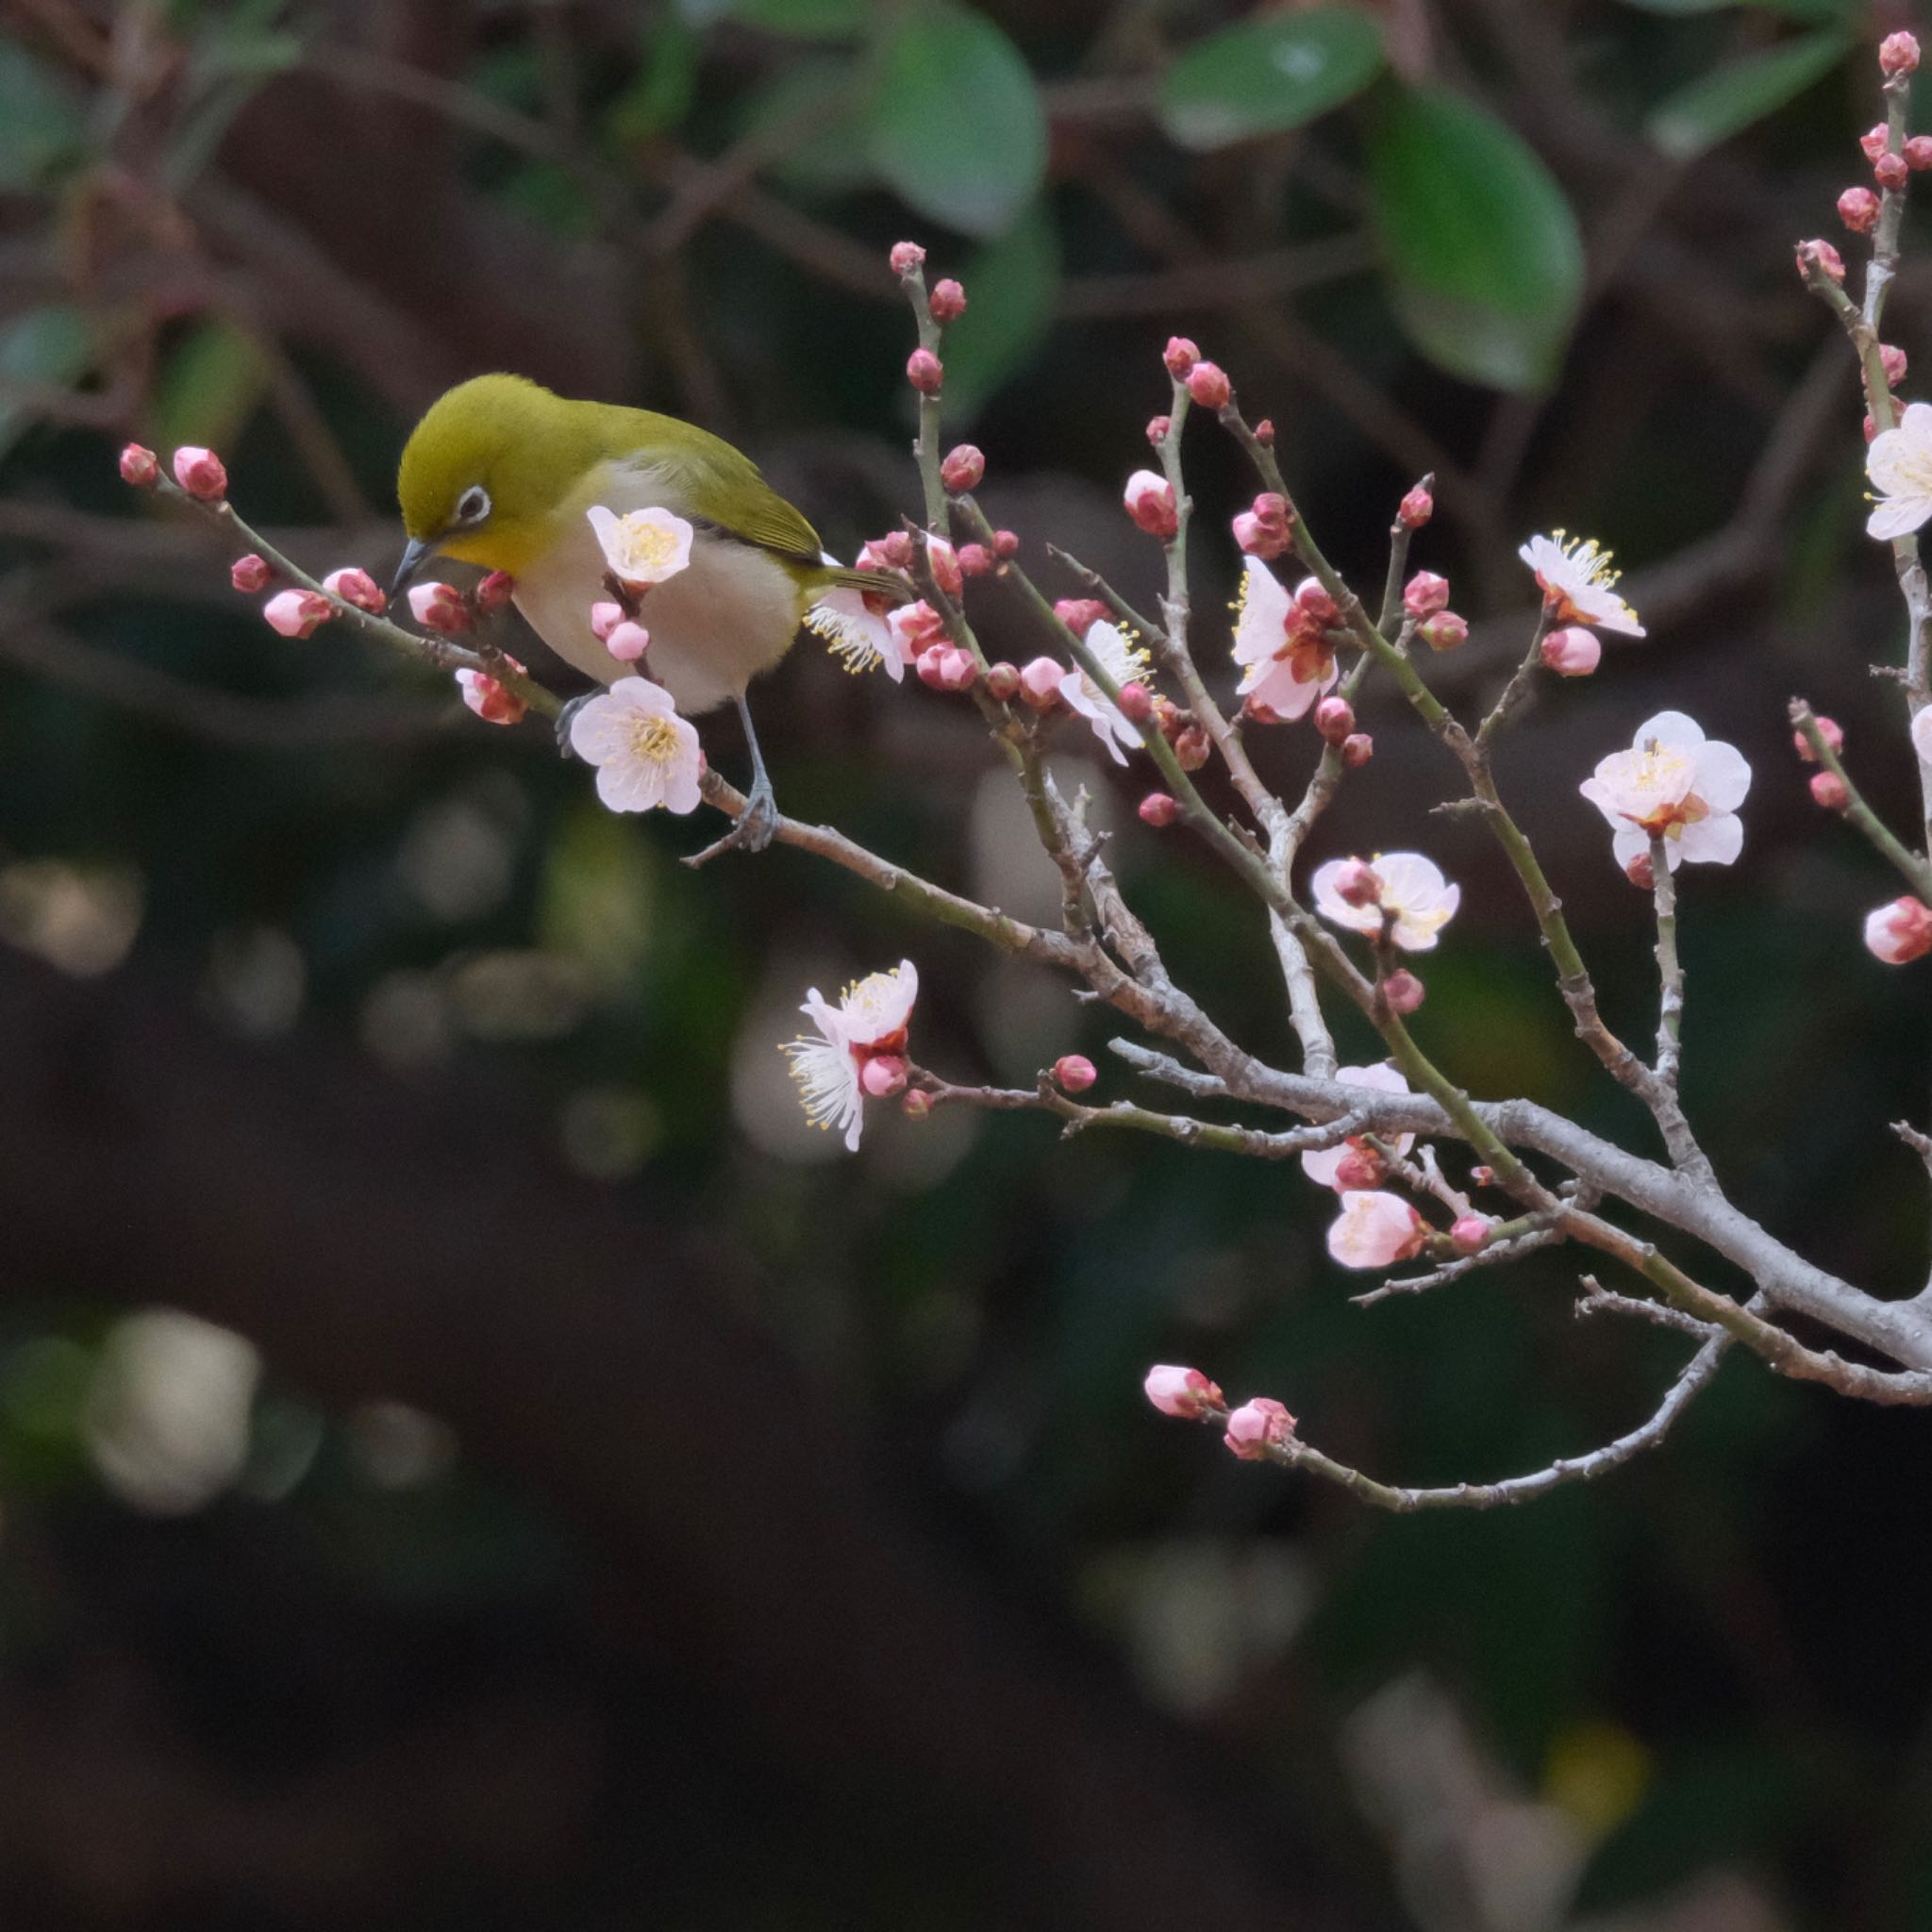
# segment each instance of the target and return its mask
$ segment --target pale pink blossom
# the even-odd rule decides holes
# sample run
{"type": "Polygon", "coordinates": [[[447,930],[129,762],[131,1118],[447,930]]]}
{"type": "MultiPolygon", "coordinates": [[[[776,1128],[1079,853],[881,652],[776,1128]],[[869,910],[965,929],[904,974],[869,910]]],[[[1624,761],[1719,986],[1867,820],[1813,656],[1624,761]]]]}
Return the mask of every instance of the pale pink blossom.
{"type": "Polygon", "coordinates": [[[644,811],[660,806],[678,816],[694,810],[700,800],[701,752],[697,731],[676,713],[672,698],[663,687],[636,675],[620,678],[606,691],[589,699],[573,716],[569,732],[572,748],[579,758],[597,768],[596,785],[600,799],[610,810],[622,812],[644,811]]]}
{"type": "Polygon", "coordinates": [[[619,624],[625,621],[625,612],[622,605],[612,600],[601,599],[592,603],[590,613],[590,625],[592,634],[600,642],[607,641],[619,624]]]}
{"type": "Polygon", "coordinates": [[[335,608],[325,596],[304,589],[285,590],[270,598],[263,608],[263,616],[272,627],[284,637],[306,639],[335,614],[335,608]]]}
{"type": "Polygon", "coordinates": [[[634,509],[621,515],[603,506],[593,506],[586,511],[611,575],[634,591],[643,591],[684,570],[689,564],[694,531],[690,522],[658,506],[634,509]]]}
{"type": "Polygon", "coordinates": [[[1610,553],[1600,548],[1596,541],[1572,538],[1559,529],[1551,536],[1536,536],[1522,545],[1518,555],[1532,570],[1544,593],[1545,602],[1561,623],[1579,623],[1639,637],[1646,635],[1633,609],[1614,591],[1621,574],[1612,567],[1610,553]]]}
{"type": "Polygon", "coordinates": [[[1254,556],[1244,558],[1242,588],[1237,607],[1233,641],[1233,659],[1245,669],[1237,693],[1265,707],[1282,720],[1299,719],[1339,680],[1339,666],[1324,637],[1319,608],[1303,604],[1254,556]]]}
{"type": "Polygon", "coordinates": [[[1032,708],[1042,712],[1051,708],[1058,702],[1062,679],[1067,675],[1066,668],[1051,657],[1041,656],[1028,661],[1019,672],[1020,694],[1032,708]]]}
{"type": "MultiPolygon", "coordinates": [[[[900,1077],[905,1074],[903,1056],[918,984],[916,969],[908,959],[893,970],[874,974],[847,988],[835,1008],[813,987],[801,1008],[818,1028],[817,1037],[803,1037],[782,1045],[806,1114],[815,1127],[841,1130],[848,1152],[859,1145],[868,1064],[882,1057],[897,1060],[900,1077]]],[[[883,1084],[891,1087],[891,1068],[883,1084]]]]}
{"type": "MultiPolygon", "coordinates": [[[[1058,681],[1058,695],[1070,708],[1088,720],[1094,733],[1118,764],[1126,764],[1126,752],[1141,747],[1141,732],[1084,670],[1076,667],[1066,670],[1058,681]]],[[[1085,646],[1116,687],[1147,683],[1149,659],[1126,633],[1109,621],[1092,623],[1084,635],[1085,646]]]]}
{"type": "Polygon", "coordinates": [[[1407,952],[1431,950],[1459,904],[1459,887],[1449,883],[1434,862],[1415,853],[1377,854],[1371,862],[1372,874],[1378,886],[1374,899],[1357,905],[1342,895],[1344,886],[1361,891],[1360,860],[1334,859],[1318,868],[1310,880],[1315,910],[1340,927],[1368,934],[1379,934],[1388,924],[1393,942],[1407,952]]]}
{"type": "Polygon", "coordinates": [[[1342,1266],[1362,1270],[1387,1267],[1419,1254],[1427,1234],[1426,1224],[1411,1204],[1398,1196],[1382,1191],[1350,1191],[1341,1194],[1341,1213],[1328,1230],[1326,1244],[1331,1257],[1342,1266]]]}
{"type": "Polygon", "coordinates": [[[608,653],[620,662],[634,663],[642,658],[650,644],[650,633],[645,627],[628,619],[622,619],[604,641],[608,653]]]}
{"type": "Polygon", "coordinates": [[[1895,965],[1910,962],[1932,951],[1932,908],[1909,894],[1872,911],[1864,924],[1864,941],[1868,949],[1883,962],[1895,965]]]}
{"type": "Polygon", "coordinates": [[[1230,1412],[1225,1423],[1225,1441],[1230,1451],[1241,1459],[1256,1460],[1265,1458],[1270,1449],[1285,1444],[1292,1438],[1296,1420],[1280,1402],[1270,1397],[1252,1398],[1230,1412]]]}
{"type": "Polygon", "coordinates": [[[1224,1401],[1222,1390],[1201,1371],[1181,1365],[1161,1364],[1150,1368],[1142,1386],[1149,1402],[1165,1415],[1195,1420],[1209,1408],[1221,1407],[1224,1401]]]}
{"type": "Polygon", "coordinates": [[[1733,745],[1707,740],[1701,726],[1683,713],[1665,711],[1646,721],[1636,732],[1632,750],[1607,756],[1579,789],[1614,827],[1613,855],[1621,869],[1649,852],[1652,834],[1661,835],[1672,871],[1684,861],[1731,864],[1741,850],[1742,827],[1737,813],[1751,785],[1751,767],[1733,745]]]}
{"type": "Polygon", "coordinates": [[[1932,403],[1907,404],[1897,425],[1875,435],[1867,451],[1867,475],[1880,498],[1868,517],[1867,531],[1872,538],[1888,541],[1907,536],[1932,519],[1932,403]]]}
{"type": "MultiPolygon", "coordinates": [[[[1389,1093],[1407,1095],[1412,1091],[1403,1075],[1386,1061],[1365,1066],[1343,1066],[1337,1069],[1335,1078],[1341,1083],[1389,1093]]],[[[1326,1149],[1305,1151],[1299,1160],[1307,1176],[1321,1186],[1336,1189],[1341,1186],[1338,1174],[1348,1155],[1358,1147],[1358,1139],[1352,1138],[1326,1149]]],[[[1398,1155],[1408,1153],[1415,1136],[1404,1132],[1391,1142],[1398,1155]]]]}

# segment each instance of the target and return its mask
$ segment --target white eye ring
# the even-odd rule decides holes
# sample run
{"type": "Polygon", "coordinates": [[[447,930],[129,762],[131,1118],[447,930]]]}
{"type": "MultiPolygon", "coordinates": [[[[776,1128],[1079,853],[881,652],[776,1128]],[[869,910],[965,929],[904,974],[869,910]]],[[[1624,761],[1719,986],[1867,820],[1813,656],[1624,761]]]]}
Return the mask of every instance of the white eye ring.
{"type": "Polygon", "coordinates": [[[463,493],[458,504],[457,511],[458,521],[466,525],[478,523],[487,518],[491,510],[491,502],[487,492],[479,486],[474,486],[463,493]]]}

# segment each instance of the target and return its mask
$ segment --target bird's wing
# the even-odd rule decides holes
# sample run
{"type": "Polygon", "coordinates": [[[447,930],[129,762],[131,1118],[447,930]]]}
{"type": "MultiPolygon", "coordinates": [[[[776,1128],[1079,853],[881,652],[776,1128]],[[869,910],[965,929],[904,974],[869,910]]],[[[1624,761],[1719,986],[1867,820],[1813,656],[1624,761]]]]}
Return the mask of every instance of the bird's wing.
{"type": "Polygon", "coordinates": [[[822,556],[822,542],[807,518],[770,487],[754,462],[734,446],[691,425],[678,425],[683,433],[682,446],[668,454],[654,451],[653,464],[675,475],[684,508],[743,541],[797,562],[817,563],[822,556]]]}

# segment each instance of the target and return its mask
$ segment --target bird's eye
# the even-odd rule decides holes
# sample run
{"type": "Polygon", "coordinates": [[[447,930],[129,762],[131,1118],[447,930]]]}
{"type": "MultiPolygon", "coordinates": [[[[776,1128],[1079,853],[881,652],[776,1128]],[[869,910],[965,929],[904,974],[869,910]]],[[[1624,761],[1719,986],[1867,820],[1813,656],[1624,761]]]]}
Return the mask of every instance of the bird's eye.
{"type": "Polygon", "coordinates": [[[457,505],[457,517],[459,522],[466,525],[480,523],[490,514],[491,505],[487,492],[479,486],[475,486],[465,491],[457,505]]]}

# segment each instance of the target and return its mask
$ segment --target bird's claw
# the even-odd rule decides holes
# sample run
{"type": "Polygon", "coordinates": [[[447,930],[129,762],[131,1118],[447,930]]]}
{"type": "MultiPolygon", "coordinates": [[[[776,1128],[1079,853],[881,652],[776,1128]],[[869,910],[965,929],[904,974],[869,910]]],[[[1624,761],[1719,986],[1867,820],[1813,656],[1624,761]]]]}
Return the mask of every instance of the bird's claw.
{"type": "Polygon", "coordinates": [[[727,832],[698,854],[686,858],[684,863],[694,870],[728,850],[742,850],[748,853],[761,852],[773,842],[780,818],[773,792],[768,784],[754,788],[747,797],[744,809],[727,832]]]}

